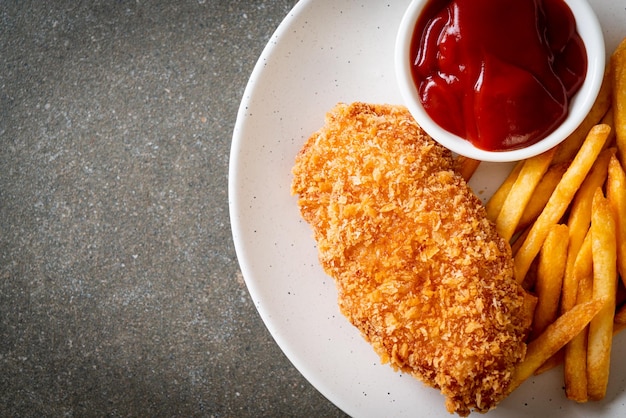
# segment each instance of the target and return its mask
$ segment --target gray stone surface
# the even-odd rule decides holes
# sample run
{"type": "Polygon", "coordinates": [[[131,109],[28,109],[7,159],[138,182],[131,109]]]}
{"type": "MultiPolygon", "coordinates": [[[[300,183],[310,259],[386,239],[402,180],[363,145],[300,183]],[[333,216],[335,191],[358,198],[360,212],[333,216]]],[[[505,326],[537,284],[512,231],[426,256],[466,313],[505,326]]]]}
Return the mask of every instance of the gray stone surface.
{"type": "Polygon", "coordinates": [[[236,113],[248,77],[264,45],[296,1],[148,0],[70,1],[0,1],[0,416],[217,416],[340,416],[344,415],[308,384],[283,356],[262,323],[250,299],[238,267],[230,233],[227,193],[228,156],[236,113]]]}

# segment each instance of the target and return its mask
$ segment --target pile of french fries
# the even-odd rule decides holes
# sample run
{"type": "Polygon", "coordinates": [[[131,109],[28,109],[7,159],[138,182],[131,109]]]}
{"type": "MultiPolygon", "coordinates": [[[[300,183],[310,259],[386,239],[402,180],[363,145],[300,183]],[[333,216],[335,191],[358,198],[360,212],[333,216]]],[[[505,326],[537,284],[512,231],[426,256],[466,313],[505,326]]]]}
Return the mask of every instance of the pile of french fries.
{"type": "MultiPolygon", "coordinates": [[[[495,222],[498,232],[510,242],[513,250],[515,278],[537,298],[526,357],[516,369],[509,391],[513,391],[529,377],[563,363],[565,395],[576,402],[604,399],[607,389],[613,336],[626,327],[626,167],[626,38],[611,56],[600,93],[591,111],[579,128],[557,147],[535,157],[519,162],[486,205],[488,217],[495,222]]],[[[462,159],[459,166],[464,177],[469,178],[479,163],[462,159]]]]}

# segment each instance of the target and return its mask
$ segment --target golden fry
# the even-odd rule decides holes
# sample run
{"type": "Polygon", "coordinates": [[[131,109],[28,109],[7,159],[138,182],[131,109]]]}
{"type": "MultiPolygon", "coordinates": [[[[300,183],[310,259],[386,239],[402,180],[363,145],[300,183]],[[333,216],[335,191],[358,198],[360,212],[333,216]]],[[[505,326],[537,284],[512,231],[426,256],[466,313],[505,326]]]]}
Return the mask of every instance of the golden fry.
{"type": "Polygon", "coordinates": [[[515,238],[511,244],[512,254],[514,258],[516,254],[519,249],[525,240],[531,228],[527,228],[527,229],[523,231],[516,237],[515,238]]]}
{"type": "Polygon", "coordinates": [[[601,298],[607,301],[600,312],[591,322],[589,328],[587,363],[588,397],[592,400],[599,400],[605,397],[608,382],[612,339],[617,287],[615,222],[614,222],[612,210],[607,199],[603,195],[599,187],[593,197],[591,230],[593,263],[593,299],[601,298]]]}
{"type": "Polygon", "coordinates": [[[546,361],[556,353],[563,347],[583,329],[602,308],[606,304],[604,299],[595,299],[586,303],[575,306],[574,308],[560,316],[556,321],[549,325],[543,333],[537,338],[528,344],[526,355],[524,359],[516,368],[513,373],[512,379],[507,391],[510,393],[518,387],[529,377],[546,361]]]}
{"type": "Polygon", "coordinates": [[[607,178],[609,161],[611,157],[615,153],[615,149],[609,149],[601,152],[589,173],[576,194],[572,203],[568,221],[570,233],[569,241],[568,258],[564,280],[561,307],[562,312],[571,309],[576,301],[575,291],[577,286],[573,272],[574,265],[578,252],[587,233],[591,220],[591,203],[595,192],[597,188],[602,186],[607,178]]]}
{"type": "Polygon", "coordinates": [[[524,161],[522,168],[506,198],[503,204],[495,222],[497,232],[507,241],[509,242],[515,231],[525,209],[538,184],[550,165],[556,148],[552,148],[551,150],[531,158],[524,161]]]}
{"type": "Polygon", "coordinates": [[[614,323],[626,325],[626,305],[625,303],[616,313],[614,319],[614,323]]]}
{"type": "Polygon", "coordinates": [[[531,229],[528,236],[517,253],[514,261],[515,267],[515,276],[519,283],[523,282],[530,266],[540,249],[551,225],[557,223],[563,215],[596,159],[602,148],[611,129],[608,125],[597,125],[592,128],[575,158],[563,176],[549,200],[546,206],[531,229]]]}
{"type": "Polygon", "coordinates": [[[518,224],[518,232],[523,229],[524,229],[533,223],[546,205],[550,197],[569,165],[568,163],[562,163],[560,164],[552,165],[545,174],[535,189],[518,224]]]}
{"type": "Polygon", "coordinates": [[[592,241],[592,236],[591,229],[589,229],[580,248],[575,261],[573,273],[576,280],[576,286],[575,301],[578,302],[578,290],[580,280],[587,278],[593,277],[593,264],[592,241]]]}
{"type": "Polygon", "coordinates": [[[534,316],[532,332],[533,338],[541,334],[549,324],[553,322],[558,315],[562,281],[565,269],[567,254],[568,239],[569,235],[567,226],[562,224],[556,224],[551,227],[542,248],[539,257],[538,271],[535,286],[535,290],[538,300],[534,316]]]}
{"type": "Polygon", "coordinates": [[[534,375],[539,375],[552,369],[558,366],[563,363],[564,355],[564,348],[562,348],[545,362],[535,371],[534,375]]]}
{"type": "MultiPolygon", "coordinates": [[[[587,355],[588,325],[575,337],[568,343],[565,349],[564,362],[564,376],[566,397],[577,402],[585,402],[588,400],[587,389],[587,355]]],[[[576,258],[574,273],[575,281],[578,288],[575,296],[577,304],[585,303],[592,299],[593,295],[593,288],[592,277],[593,273],[592,258],[591,233],[587,233],[584,242],[576,258]]]]}
{"type": "Polygon", "coordinates": [[[478,167],[482,161],[473,159],[463,156],[458,156],[455,161],[456,171],[462,176],[466,182],[470,180],[473,175],[478,167]]]}
{"type": "MultiPolygon", "coordinates": [[[[586,277],[591,282],[592,268],[591,237],[590,232],[586,236],[578,254],[572,254],[568,252],[568,259],[572,256],[576,258],[573,274],[574,278],[569,285],[571,288],[566,287],[567,283],[563,281],[561,297],[561,315],[574,307],[578,302],[578,284],[580,277],[586,277]],[[569,293],[573,303],[565,309],[563,305],[563,298],[569,293]]],[[[561,352],[554,356],[540,367],[536,373],[540,374],[558,365],[564,359],[564,349],[561,352]]],[[[583,361],[586,362],[586,347],[583,361]]],[[[585,378],[585,394],[586,392],[586,376],[585,378]]]]}
{"type": "Polygon", "coordinates": [[[626,284],[626,175],[617,158],[613,156],[610,161],[608,169],[607,194],[613,213],[616,225],[617,264],[619,273],[623,282],[626,284]]]}
{"type": "Polygon", "coordinates": [[[607,139],[606,145],[607,149],[609,147],[616,147],[615,138],[615,126],[613,113],[613,109],[611,106],[607,112],[602,119],[600,123],[609,125],[612,128],[611,133],[607,139]]]}
{"type": "Polygon", "coordinates": [[[625,329],[626,329],[626,303],[619,308],[615,314],[614,319],[614,323],[613,334],[614,336],[618,333],[625,329]]]}
{"type": "Polygon", "coordinates": [[[601,152],[597,158],[587,176],[581,185],[572,202],[572,206],[568,221],[568,227],[578,229],[580,232],[578,245],[582,243],[591,220],[591,206],[593,198],[597,188],[602,186],[607,179],[609,163],[616,151],[613,147],[601,152]]]}
{"type": "Polygon", "coordinates": [[[553,160],[553,164],[558,164],[572,160],[581,146],[592,127],[601,122],[603,117],[609,109],[611,105],[611,92],[612,84],[609,70],[606,70],[604,78],[599,93],[590,111],[583,121],[574,132],[567,137],[562,143],[558,145],[556,153],[553,160]]]}
{"type": "Polygon", "coordinates": [[[501,185],[492,196],[486,204],[487,218],[492,221],[495,222],[505,201],[523,166],[524,161],[520,161],[515,166],[501,185]]]}
{"type": "Polygon", "coordinates": [[[623,166],[626,166],[626,39],[624,39],[612,55],[610,62],[610,66],[613,95],[612,103],[613,107],[613,115],[616,141],[618,150],[619,158],[623,166]]]}

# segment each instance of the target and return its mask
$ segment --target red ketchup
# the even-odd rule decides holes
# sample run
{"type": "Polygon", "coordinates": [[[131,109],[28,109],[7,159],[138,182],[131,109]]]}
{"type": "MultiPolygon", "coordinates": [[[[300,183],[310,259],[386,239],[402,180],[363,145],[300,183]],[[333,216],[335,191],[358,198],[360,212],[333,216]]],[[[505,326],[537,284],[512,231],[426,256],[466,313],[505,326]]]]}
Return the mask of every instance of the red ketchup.
{"type": "Polygon", "coordinates": [[[567,117],[570,100],[583,83],[587,67],[587,59],[584,45],[577,31],[574,16],[564,0],[430,0],[417,22],[411,45],[412,72],[423,106],[432,119],[443,128],[470,141],[478,148],[490,151],[501,151],[521,148],[533,144],[548,135],[567,117]]]}

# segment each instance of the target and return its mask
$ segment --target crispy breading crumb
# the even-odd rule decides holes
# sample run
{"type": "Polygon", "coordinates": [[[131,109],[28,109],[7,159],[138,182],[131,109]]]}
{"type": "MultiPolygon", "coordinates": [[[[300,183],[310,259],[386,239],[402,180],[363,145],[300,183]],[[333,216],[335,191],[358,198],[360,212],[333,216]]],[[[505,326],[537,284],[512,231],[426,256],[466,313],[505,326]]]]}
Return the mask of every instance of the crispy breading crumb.
{"type": "Polygon", "coordinates": [[[513,264],[509,245],[497,235],[479,200],[455,171],[451,153],[426,135],[402,105],[339,104],[327,114],[325,126],[310,137],[297,157],[293,172],[292,192],[298,195],[302,217],[312,226],[319,250],[319,259],[325,270],[337,283],[339,308],[372,345],[383,361],[440,389],[445,396],[447,409],[464,417],[472,411],[487,412],[504,397],[514,366],[525,356],[528,319],[523,315],[524,292],[513,278],[513,264]]]}

